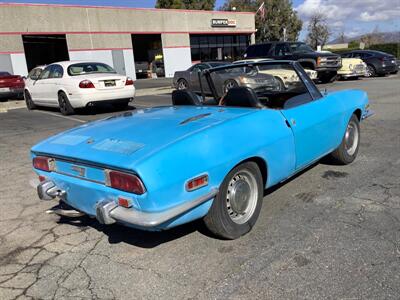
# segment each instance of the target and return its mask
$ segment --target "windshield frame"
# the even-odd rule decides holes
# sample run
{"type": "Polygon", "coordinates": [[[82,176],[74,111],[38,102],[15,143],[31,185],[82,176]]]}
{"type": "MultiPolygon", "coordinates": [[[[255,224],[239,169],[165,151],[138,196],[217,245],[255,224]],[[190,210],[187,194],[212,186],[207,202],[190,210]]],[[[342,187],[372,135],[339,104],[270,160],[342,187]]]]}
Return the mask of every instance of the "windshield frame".
{"type": "Polygon", "coordinates": [[[301,42],[291,42],[293,43],[289,43],[289,48],[292,53],[306,53],[315,52],[307,43],[301,42]],[[310,50],[308,51],[298,51],[293,49],[292,46],[292,45],[296,45],[296,48],[299,48],[299,46],[305,46],[310,50]]]}
{"type": "Polygon", "coordinates": [[[282,60],[272,60],[270,61],[247,62],[232,64],[227,65],[208,69],[202,71],[202,73],[205,77],[208,85],[212,94],[214,99],[217,101],[221,98],[218,94],[216,87],[212,78],[212,74],[219,71],[223,70],[232,69],[240,67],[246,67],[259,69],[258,66],[265,65],[271,65],[286,64],[292,67],[307,90],[311,96],[314,101],[323,97],[322,94],[300,64],[296,61],[282,60]]]}

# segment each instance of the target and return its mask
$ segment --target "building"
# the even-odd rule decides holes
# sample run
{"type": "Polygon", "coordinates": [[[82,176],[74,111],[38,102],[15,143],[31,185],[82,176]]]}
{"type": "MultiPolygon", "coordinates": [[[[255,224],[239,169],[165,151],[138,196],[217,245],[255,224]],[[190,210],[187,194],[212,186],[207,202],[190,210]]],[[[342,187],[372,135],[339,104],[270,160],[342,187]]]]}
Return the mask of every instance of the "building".
{"type": "Polygon", "coordinates": [[[111,7],[0,3],[0,70],[23,75],[36,66],[63,60],[94,60],[109,64],[118,72],[136,78],[135,61],[137,66],[142,62],[150,63],[156,59],[164,64],[165,76],[172,77],[176,70],[183,70],[191,66],[193,62],[203,60],[216,60],[233,59],[242,54],[249,43],[254,42],[255,22],[255,13],[237,12],[149,9],[111,7]]]}

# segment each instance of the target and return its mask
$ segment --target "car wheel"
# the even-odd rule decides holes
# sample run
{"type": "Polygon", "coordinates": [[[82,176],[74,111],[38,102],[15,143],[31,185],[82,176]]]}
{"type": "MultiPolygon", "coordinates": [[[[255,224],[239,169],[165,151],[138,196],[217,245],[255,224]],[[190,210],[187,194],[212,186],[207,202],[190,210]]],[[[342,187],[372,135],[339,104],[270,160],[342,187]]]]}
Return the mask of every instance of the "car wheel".
{"type": "Polygon", "coordinates": [[[284,91],[286,89],[285,86],[284,82],[283,81],[280,77],[274,76],[276,77],[274,77],[277,83],[277,89],[275,90],[280,91],[284,91]]]}
{"type": "Polygon", "coordinates": [[[127,108],[129,104],[130,101],[128,100],[126,101],[120,102],[113,104],[113,107],[118,110],[123,110],[127,108]]]}
{"type": "Polygon", "coordinates": [[[177,89],[180,90],[184,90],[188,88],[188,82],[184,79],[179,79],[177,83],[177,89]]]}
{"type": "Polygon", "coordinates": [[[208,229],[217,236],[226,239],[235,239],[249,232],[255,224],[261,210],[264,186],[260,170],[256,163],[252,162],[246,162],[232,169],[221,184],[219,192],[214,201],[207,215],[205,216],[204,221],[208,229]]]}
{"type": "Polygon", "coordinates": [[[32,110],[36,108],[36,106],[33,101],[29,92],[27,91],[25,91],[24,94],[24,96],[27,108],[29,109],[27,110],[32,110]]]}
{"type": "Polygon", "coordinates": [[[227,93],[229,89],[233,88],[238,86],[237,82],[235,80],[231,79],[231,80],[226,81],[224,85],[224,93],[227,93]]]}
{"type": "Polygon", "coordinates": [[[376,76],[376,71],[374,67],[375,66],[369,65],[367,65],[366,77],[372,77],[376,76]]]}
{"type": "Polygon", "coordinates": [[[60,92],[58,96],[58,99],[60,111],[63,115],[70,115],[74,113],[74,109],[71,105],[68,98],[64,92],[60,92]]]}
{"type": "Polygon", "coordinates": [[[345,134],[340,145],[336,150],[331,153],[331,156],[339,163],[344,165],[349,164],[354,161],[357,155],[359,149],[360,139],[360,130],[358,117],[354,114],[353,114],[347,126],[345,134]]]}

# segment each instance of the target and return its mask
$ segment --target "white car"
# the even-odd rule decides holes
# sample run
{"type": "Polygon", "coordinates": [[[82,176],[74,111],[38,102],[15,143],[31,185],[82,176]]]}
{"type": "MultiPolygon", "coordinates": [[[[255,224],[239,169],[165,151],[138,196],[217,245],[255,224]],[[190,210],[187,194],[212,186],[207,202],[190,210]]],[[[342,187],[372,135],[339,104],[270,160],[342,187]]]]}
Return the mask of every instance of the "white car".
{"type": "Polygon", "coordinates": [[[62,114],[66,115],[73,114],[75,108],[85,107],[103,103],[110,103],[120,109],[124,109],[135,96],[135,89],[132,79],[123,75],[117,74],[115,70],[106,64],[98,62],[74,61],[65,61],[51,64],[47,66],[37,67],[30,72],[26,81],[24,93],[25,99],[28,109],[34,109],[36,105],[54,107],[59,107],[62,114]]]}

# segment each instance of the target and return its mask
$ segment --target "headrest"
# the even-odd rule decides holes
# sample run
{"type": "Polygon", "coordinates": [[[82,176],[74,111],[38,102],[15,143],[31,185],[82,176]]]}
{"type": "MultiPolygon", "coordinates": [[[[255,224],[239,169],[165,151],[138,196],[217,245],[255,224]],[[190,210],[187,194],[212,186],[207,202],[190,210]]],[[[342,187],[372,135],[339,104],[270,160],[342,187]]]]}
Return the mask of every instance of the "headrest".
{"type": "Polygon", "coordinates": [[[263,108],[264,106],[262,105],[253,89],[246,87],[234,87],[230,89],[229,89],[227,93],[224,98],[224,106],[246,107],[263,108]]]}
{"type": "Polygon", "coordinates": [[[172,101],[173,105],[202,105],[202,104],[198,95],[191,91],[187,90],[174,90],[172,93],[172,101]]]}

